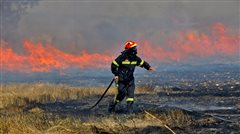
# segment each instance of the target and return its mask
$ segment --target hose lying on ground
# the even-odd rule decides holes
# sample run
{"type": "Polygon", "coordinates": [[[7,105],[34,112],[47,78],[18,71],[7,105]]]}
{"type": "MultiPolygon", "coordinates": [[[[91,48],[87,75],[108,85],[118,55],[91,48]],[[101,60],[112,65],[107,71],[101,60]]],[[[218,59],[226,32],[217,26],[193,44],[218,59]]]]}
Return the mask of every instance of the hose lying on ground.
{"type": "Polygon", "coordinates": [[[105,91],[100,98],[93,106],[89,108],[91,110],[92,109],[99,104],[99,103],[105,95],[111,86],[115,79],[113,78],[109,85],[105,91]]]}

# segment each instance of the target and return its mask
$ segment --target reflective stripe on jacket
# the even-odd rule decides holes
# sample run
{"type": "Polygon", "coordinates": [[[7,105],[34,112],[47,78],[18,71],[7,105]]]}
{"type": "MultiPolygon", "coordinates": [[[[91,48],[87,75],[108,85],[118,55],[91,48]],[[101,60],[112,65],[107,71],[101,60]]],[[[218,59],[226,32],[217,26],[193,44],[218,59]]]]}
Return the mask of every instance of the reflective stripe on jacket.
{"type": "Polygon", "coordinates": [[[141,59],[140,57],[136,56],[129,58],[126,56],[122,54],[116,58],[112,63],[111,65],[111,69],[112,73],[116,76],[119,76],[119,81],[126,81],[124,82],[130,81],[135,78],[134,77],[133,74],[136,66],[139,66],[144,68],[148,70],[149,70],[150,66],[147,62],[141,59]]]}

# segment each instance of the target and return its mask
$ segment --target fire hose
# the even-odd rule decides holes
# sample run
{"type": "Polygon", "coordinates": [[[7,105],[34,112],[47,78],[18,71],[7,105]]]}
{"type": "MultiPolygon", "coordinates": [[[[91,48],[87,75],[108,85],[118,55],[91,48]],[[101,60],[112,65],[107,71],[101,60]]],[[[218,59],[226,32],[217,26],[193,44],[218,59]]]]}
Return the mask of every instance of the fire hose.
{"type": "Polygon", "coordinates": [[[103,98],[111,86],[112,84],[115,80],[114,77],[112,80],[105,91],[99,99],[93,106],[89,108],[91,110],[92,109],[99,104],[99,103],[103,98]]]}

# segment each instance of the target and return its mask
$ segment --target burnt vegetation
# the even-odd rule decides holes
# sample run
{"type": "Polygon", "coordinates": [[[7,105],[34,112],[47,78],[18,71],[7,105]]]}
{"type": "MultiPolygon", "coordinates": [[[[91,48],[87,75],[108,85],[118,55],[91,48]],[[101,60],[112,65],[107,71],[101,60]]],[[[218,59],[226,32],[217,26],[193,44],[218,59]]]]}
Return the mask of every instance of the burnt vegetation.
{"type": "Polygon", "coordinates": [[[208,96],[201,93],[207,90],[202,87],[201,92],[196,89],[185,89],[177,87],[157,87],[154,85],[147,85],[136,88],[136,101],[134,107],[135,114],[127,115],[124,110],[126,106],[125,102],[120,103],[117,111],[113,114],[108,114],[107,109],[108,103],[114,96],[115,87],[111,87],[106,96],[96,108],[88,110],[93,105],[103,92],[104,88],[94,87],[90,88],[82,87],[74,87],[67,85],[59,85],[39,83],[37,84],[10,84],[2,85],[0,97],[0,132],[3,133],[110,133],[133,133],[137,134],[144,133],[234,133],[239,131],[239,111],[238,96],[230,96],[215,95],[211,96],[212,92],[217,91],[218,88],[225,90],[232,90],[229,92],[238,92],[238,84],[226,86],[221,86],[211,87],[214,89],[208,96]],[[209,108],[198,110],[204,102],[209,106],[213,105],[217,108],[209,108]],[[185,105],[191,104],[195,104],[188,107],[193,109],[185,109],[185,105]],[[193,92],[195,94],[200,93],[200,95],[196,95],[192,96],[193,92]],[[188,93],[191,95],[182,95],[188,93]],[[229,108],[223,109],[224,106],[229,108]]]}

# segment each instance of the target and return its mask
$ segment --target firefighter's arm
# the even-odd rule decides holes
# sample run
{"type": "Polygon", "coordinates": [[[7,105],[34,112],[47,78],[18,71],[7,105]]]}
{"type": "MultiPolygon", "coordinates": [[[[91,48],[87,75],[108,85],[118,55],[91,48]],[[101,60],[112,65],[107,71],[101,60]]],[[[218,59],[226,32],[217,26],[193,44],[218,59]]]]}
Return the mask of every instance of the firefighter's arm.
{"type": "Polygon", "coordinates": [[[138,66],[139,66],[151,71],[155,71],[155,68],[154,68],[149,65],[150,64],[140,58],[139,57],[137,58],[138,66]]]}
{"type": "Polygon", "coordinates": [[[115,77],[118,76],[118,69],[121,62],[120,63],[121,57],[120,56],[118,57],[114,60],[112,62],[111,66],[111,70],[115,77]]]}
{"type": "Polygon", "coordinates": [[[116,76],[118,76],[118,70],[119,64],[114,60],[111,65],[111,69],[112,73],[116,76]]]}

